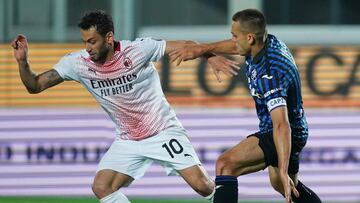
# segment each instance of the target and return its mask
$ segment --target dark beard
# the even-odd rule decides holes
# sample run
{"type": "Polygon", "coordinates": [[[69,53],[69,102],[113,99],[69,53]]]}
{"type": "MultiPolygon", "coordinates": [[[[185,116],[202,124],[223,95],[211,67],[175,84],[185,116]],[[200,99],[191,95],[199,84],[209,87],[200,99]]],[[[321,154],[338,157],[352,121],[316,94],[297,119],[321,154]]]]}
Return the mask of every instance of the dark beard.
{"type": "Polygon", "coordinates": [[[107,44],[104,44],[99,51],[98,56],[96,59],[92,59],[93,61],[94,62],[100,64],[104,64],[106,60],[107,56],[109,52],[109,48],[105,45],[107,44]]]}

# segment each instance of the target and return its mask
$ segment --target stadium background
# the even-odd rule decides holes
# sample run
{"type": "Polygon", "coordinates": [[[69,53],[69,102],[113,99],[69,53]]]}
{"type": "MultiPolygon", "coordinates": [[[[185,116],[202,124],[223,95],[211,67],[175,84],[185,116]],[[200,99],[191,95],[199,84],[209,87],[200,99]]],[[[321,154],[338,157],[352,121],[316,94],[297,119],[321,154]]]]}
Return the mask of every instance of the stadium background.
{"type": "MultiPolygon", "coordinates": [[[[38,95],[29,95],[21,83],[9,43],[18,32],[27,35],[30,45],[30,60],[32,68],[38,73],[50,68],[65,54],[82,48],[76,23],[85,10],[102,9],[112,14],[115,25],[115,35],[117,39],[131,39],[148,36],[170,40],[189,39],[204,42],[230,38],[229,25],[232,14],[244,8],[259,8],[267,16],[269,32],[279,36],[292,50],[301,75],[304,102],[310,126],[310,138],[301,158],[301,179],[319,193],[326,202],[360,202],[360,72],[359,68],[360,62],[360,2],[353,0],[307,0],[301,1],[289,0],[128,0],[0,0],[0,193],[0,202],[30,202],[31,196],[36,196],[35,202],[97,202],[88,198],[92,197],[90,186],[98,161],[114,137],[114,126],[92,97],[78,83],[68,82],[38,95]]],[[[232,146],[257,128],[257,120],[251,99],[248,94],[243,74],[219,84],[208,70],[204,61],[196,60],[184,63],[179,68],[170,63],[166,57],[156,64],[164,91],[186,129],[202,161],[212,177],[214,177],[214,163],[218,155],[227,148],[232,146]]],[[[153,165],[142,180],[136,181],[123,192],[136,202],[177,202],[188,199],[194,199],[203,202],[179,177],[167,177],[160,166],[153,165]]],[[[239,198],[245,201],[281,201],[280,197],[271,188],[265,171],[239,178],[239,198]]]]}

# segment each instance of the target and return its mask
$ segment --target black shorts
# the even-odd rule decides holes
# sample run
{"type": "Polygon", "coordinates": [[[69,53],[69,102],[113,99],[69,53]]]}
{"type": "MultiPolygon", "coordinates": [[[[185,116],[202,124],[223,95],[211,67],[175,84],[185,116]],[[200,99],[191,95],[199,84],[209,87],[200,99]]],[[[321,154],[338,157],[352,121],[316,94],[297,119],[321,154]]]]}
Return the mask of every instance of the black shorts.
{"type": "MultiPolygon", "coordinates": [[[[259,145],[262,150],[264,154],[266,166],[271,166],[278,167],[278,157],[273,138],[273,134],[272,131],[264,133],[265,132],[257,132],[248,136],[249,137],[254,136],[258,138],[259,140],[259,145]]],[[[305,145],[307,141],[299,141],[292,139],[292,143],[290,157],[288,171],[289,174],[296,174],[299,170],[299,156],[301,151],[305,145]]]]}

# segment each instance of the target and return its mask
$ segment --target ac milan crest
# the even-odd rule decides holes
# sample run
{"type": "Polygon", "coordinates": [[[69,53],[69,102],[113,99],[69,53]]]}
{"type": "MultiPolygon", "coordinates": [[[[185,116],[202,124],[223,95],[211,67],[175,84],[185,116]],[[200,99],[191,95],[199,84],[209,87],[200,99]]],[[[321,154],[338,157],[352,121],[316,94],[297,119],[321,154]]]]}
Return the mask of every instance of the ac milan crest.
{"type": "Polygon", "coordinates": [[[130,58],[128,57],[127,56],[124,60],[124,63],[123,63],[126,68],[131,68],[132,66],[132,62],[130,58]]]}

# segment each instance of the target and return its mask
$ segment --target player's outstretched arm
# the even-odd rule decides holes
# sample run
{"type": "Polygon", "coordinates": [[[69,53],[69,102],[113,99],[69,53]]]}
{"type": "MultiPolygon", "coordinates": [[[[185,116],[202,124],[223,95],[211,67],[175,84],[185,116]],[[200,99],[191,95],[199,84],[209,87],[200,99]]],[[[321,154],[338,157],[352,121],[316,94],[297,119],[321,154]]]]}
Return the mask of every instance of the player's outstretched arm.
{"type": "Polygon", "coordinates": [[[220,42],[215,42],[207,44],[203,44],[208,47],[208,52],[216,54],[234,55],[235,55],[239,54],[236,47],[236,43],[233,40],[229,39],[228,40],[218,41],[220,42]]]}
{"type": "Polygon", "coordinates": [[[10,43],[14,50],[14,56],[18,63],[20,76],[23,83],[27,89],[29,93],[33,94],[38,93],[48,88],[56,85],[64,81],[61,77],[56,70],[52,69],[38,75],[32,71],[28,62],[28,45],[26,37],[23,35],[19,35],[10,43]]]}
{"type": "Polygon", "coordinates": [[[215,54],[220,54],[233,55],[238,54],[236,47],[236,43],[234,41],[230,40],[225,40],[223,41],[216,42],[212,43],[196,44],[187,44],[174,50],[169,54],[171,59],[171,62],[177,61],[177,65],[178,65],[183,61],[191,60],[197,58],[201,56],[205,56],[209,57],[214,55],[215,54]]]}
{"type": "Polygon", "coordinates": [[[166,41],[165,55],[166,54],[170,54],[176,50],[181,49],[187,46],[193,45],[197,45],[198,43],[194,41],[188,40],[176,40],[174,41],[166,41]]]}
{"type": "Polygon", "coordinates": [[[176,62],[177,66],[183,61],[191,60],[199,57],[203,57],[207,58],[210,65],[218,81],[221,82],[220,71],[229,76],[237,75],[237,72],[240,68],[237,62],[227,59],[225,57],[214,55],[217,54],[237,54],[236,48],[236,44],[231,40],[225,40],[223,41],[206,44],[200,44],[190,41],[186,41],[186,43],[179,45],[175,43],[177,41],[171,42],[167,42],[167,48],[169,45],[168,51],[169,57],[170,55],[171,62],[176,62]]]}

